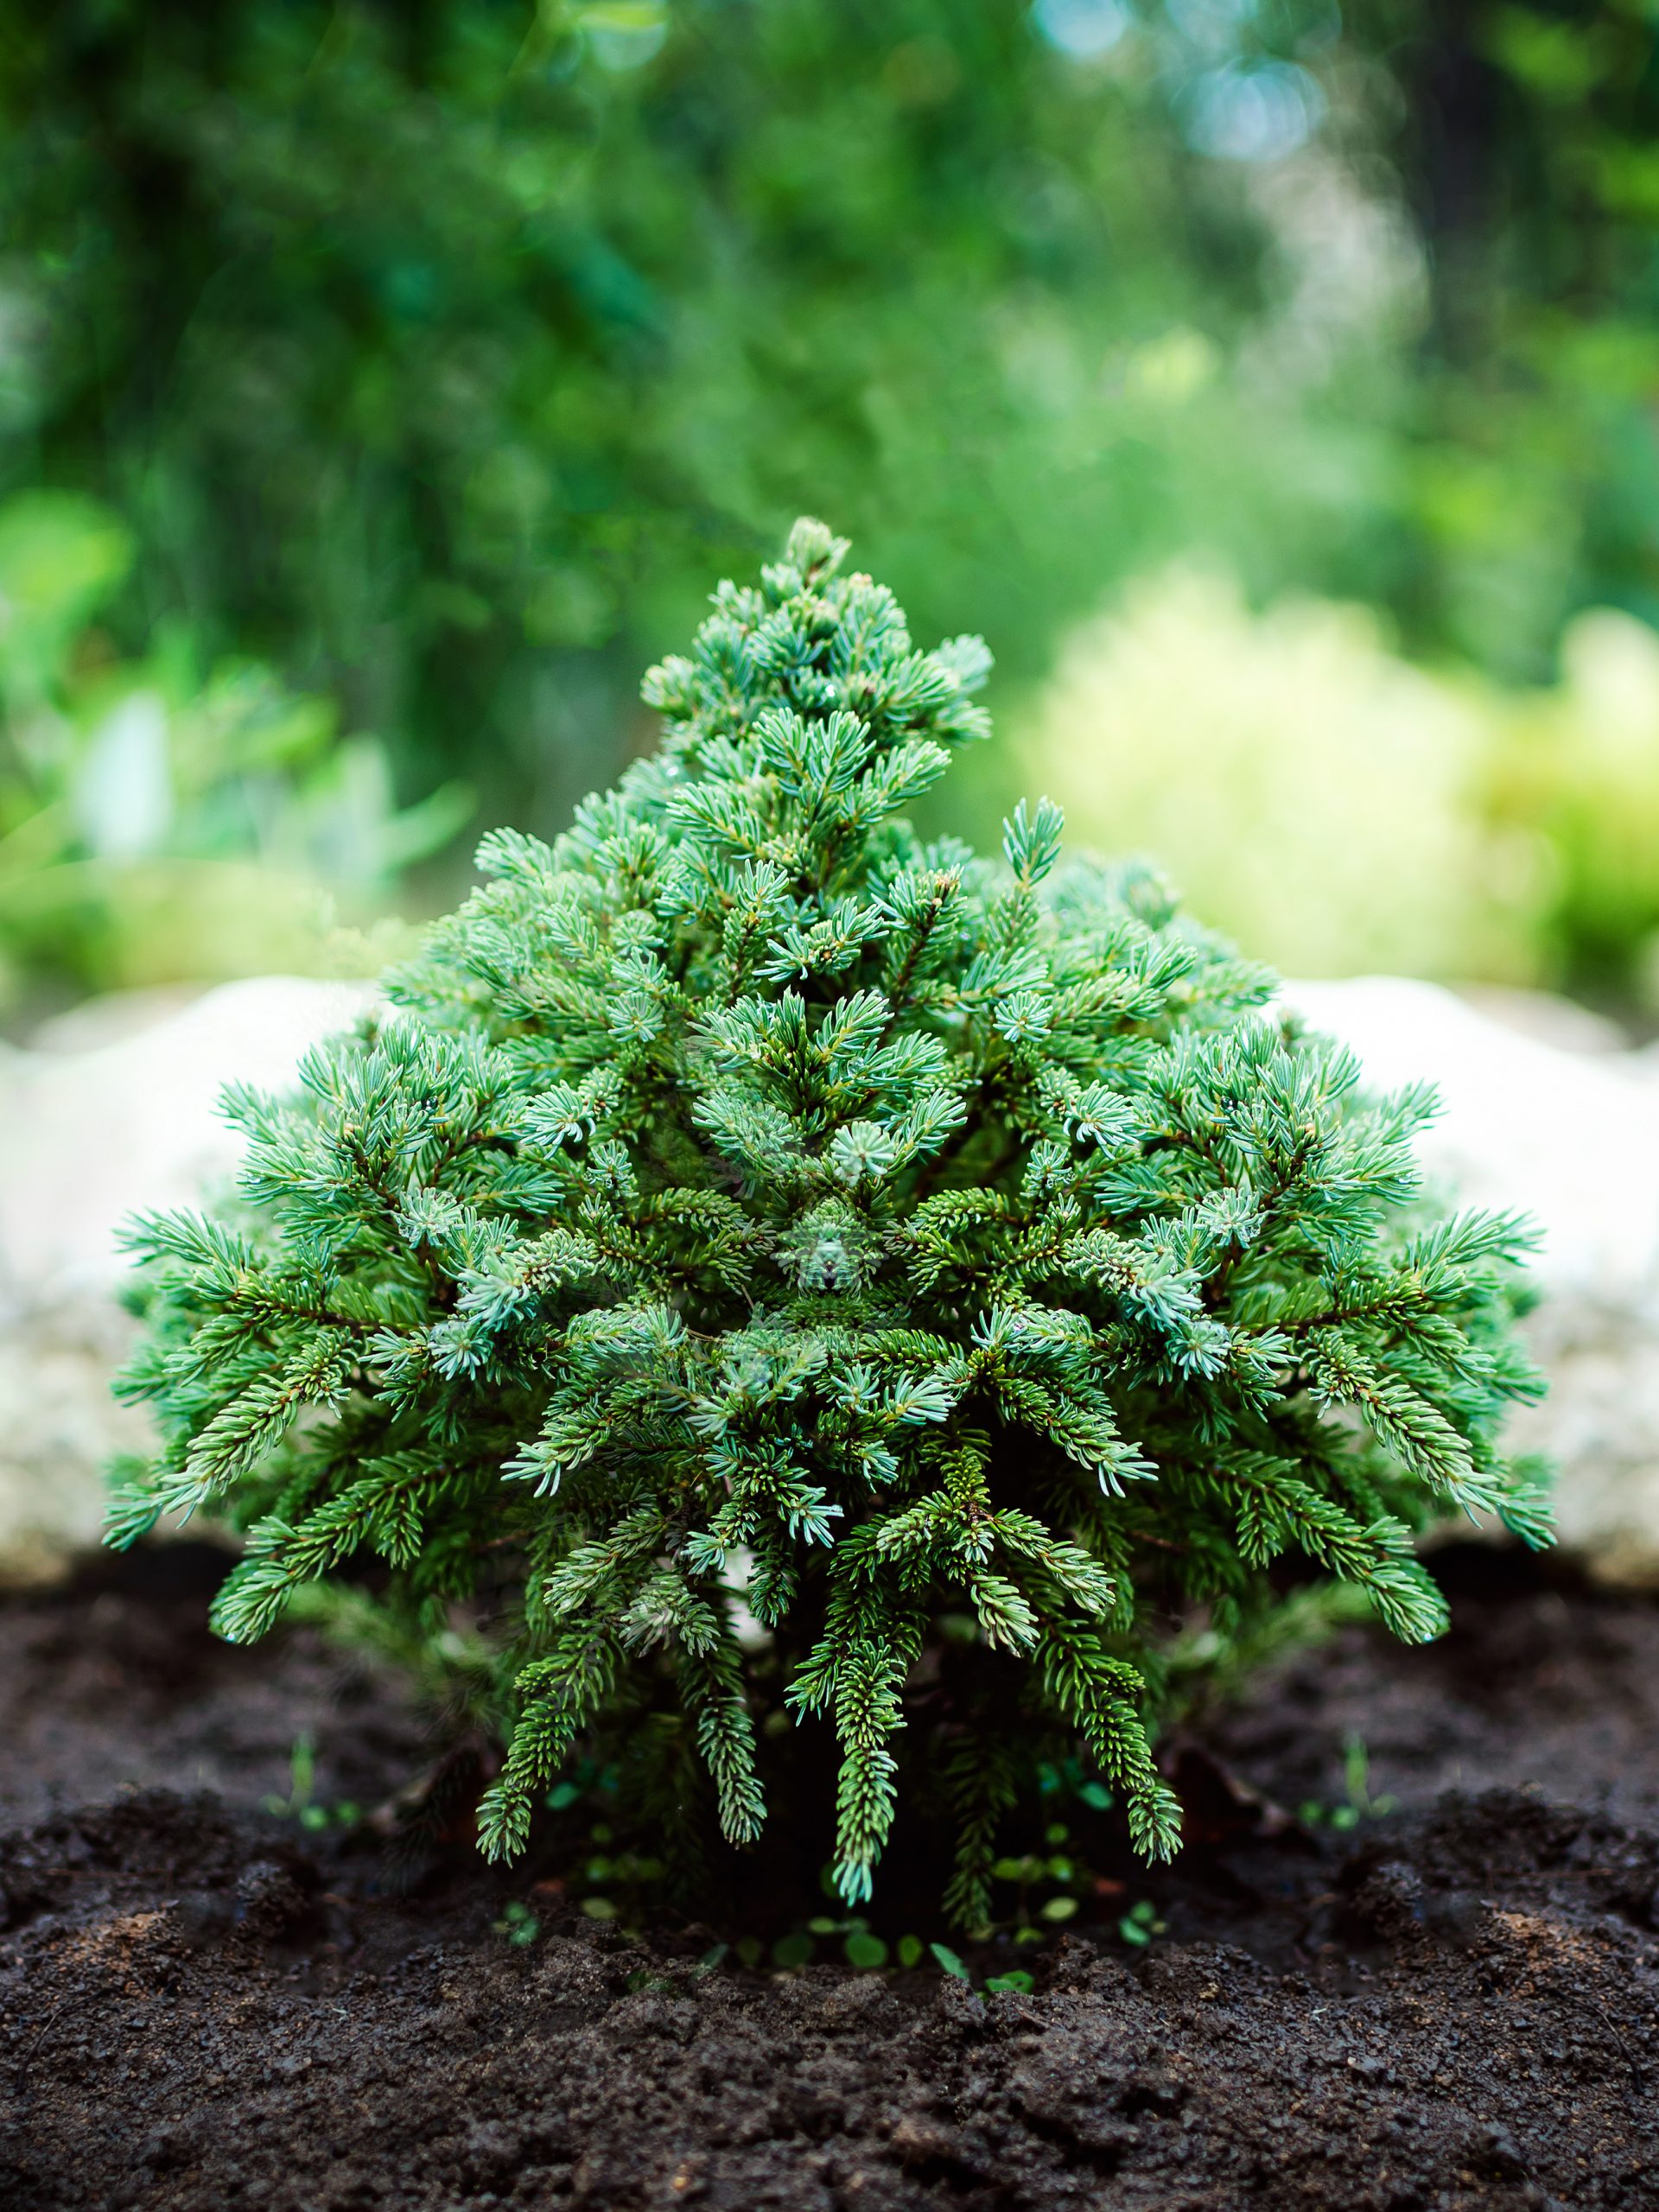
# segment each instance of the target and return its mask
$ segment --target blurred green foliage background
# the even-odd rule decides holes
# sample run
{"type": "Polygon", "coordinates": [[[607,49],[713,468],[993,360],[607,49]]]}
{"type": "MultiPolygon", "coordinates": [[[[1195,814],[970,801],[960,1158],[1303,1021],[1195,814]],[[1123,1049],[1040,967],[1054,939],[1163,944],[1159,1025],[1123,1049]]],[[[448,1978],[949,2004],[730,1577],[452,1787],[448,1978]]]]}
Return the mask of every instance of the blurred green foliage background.
{"type": "Polygon", "coordinates": [[[1651,6],[1350,0],[227,0],[0,1],[0,988],[14,1027],[54,994],[201,971],[345,957],[315,924],[448,897],[464,869],[463,820],[551,829],[645,736],[639,672],[684,639],[714,579],[770,551],[797,511],[823,512],[901,594],[921,635],[981,628],[997,651],[999,739],[955,796],[977,836],[1037,776],[1094,842],[1160,851],[1201,909],[1294,969],[1378,966],[1560,984],[1637,1014],[1659,989],[1659,695],[1648,626],[1659,622],[1659,31],[1651,6]]]}

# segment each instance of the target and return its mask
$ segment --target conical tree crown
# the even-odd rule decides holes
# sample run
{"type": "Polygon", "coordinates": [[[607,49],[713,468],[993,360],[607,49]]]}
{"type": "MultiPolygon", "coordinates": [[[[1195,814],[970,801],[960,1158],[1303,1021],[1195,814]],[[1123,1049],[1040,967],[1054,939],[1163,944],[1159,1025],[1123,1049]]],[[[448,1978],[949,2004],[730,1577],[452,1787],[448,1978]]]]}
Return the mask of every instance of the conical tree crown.
{"type": "Polygon", "coordinates": [[[1509,1274],[1524,1240],[1512,1219],[1421,1215],[1410,1146],[1428,1098],[1363,1099],[1351,1058],[1266,1014],[1274,980],[1184,918],[1154,873],[1060,859],[1060,817],[1046,802],[1007,823],[1000,864],[917,836],[900,813],[988,724],[973,699],[989,663],[976,639],[918,652],[890,592],[843,567],[845,543],[804,520],[756,588],[721,587],[693,650],[647,677],[665,741],[551,847],[509,831],[484,841],[481,888],[385,986],[390,1011],[308,1058],[296,1099],[233,1098],[249,1143],[234,1216],[143,1222],[154,1325],[125,1387],[156,1403],[165,1440],[117,1503],[118,1541],[197,1505],[229,1512],[249,1533],[215,1617],[232,1639],[260,1636],[299,1586],[367,1552],[388,1563],[377,1603],[433,1645],[479,1612],[506,1757],[480,1816],[488,1852],[518,1851],[537,1802],[581,1744],[611,1740],[659,1770],[677,1816],[706,1788],[728,1839],[752,1842],[766,1813],[766,1747],[791,1723],[837,1738],[836,1882],[849,1902],[868,1897],[901,1778],[957,1818],[956,1911],[982,1921],[997,1821],[1039,1757],[1085,1757],[1116,1793],[1143,1853],[1173,1849],[1178,1821],[1147,1743],[1166,1624],[1199,1605],[1218,1649],[1273,1612],[1269,1562],[1293,1548],[1354,1586],[1401,1636],[1433,1637],[1443,1613],[1409,1539],[1431,1509],[1465,1507],[1541,1540],[1538,1500],[1497,1445],[1505,1406],[1535,1386],[1509,1331],[1509,1274]]]}

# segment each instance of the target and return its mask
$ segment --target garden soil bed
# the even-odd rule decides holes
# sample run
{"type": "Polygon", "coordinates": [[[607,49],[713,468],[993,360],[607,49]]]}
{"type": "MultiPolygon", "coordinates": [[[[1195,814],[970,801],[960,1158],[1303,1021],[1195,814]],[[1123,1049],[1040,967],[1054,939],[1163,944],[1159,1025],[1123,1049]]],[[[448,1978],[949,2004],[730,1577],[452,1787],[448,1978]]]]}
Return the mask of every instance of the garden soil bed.
{"type": "Polygon", "coordinates": [[[1165,1930],[1135,1946],[1117,1928],[1131,1892],[1110,1891],[1041,1947],[969,1955],[976,1980],[1021,1965],[1036,1986],[987,1994],[937,1970],[745,1969],[711,1929],[668,1926],[632,1940],[550,1890],[531,1893],[537,1934],[518,1943],[526,1883],[440,1850],[412,1887],[391,1882],[371,1828],[311,1830],[266,1804],[292,1792],[296,1739],[316,1738],[315,1804],[381,1801],[426,1757],[423,1725],[393,1684],[296,1632],[251,1653],[215,1644],[204,1625],[214,1555],[187,1546],[92,1571],[72,1591],[0,1604],[0,2202],[10,2212],[79,2208],[395,2208],[401,2212],[505,2205],[859,2212],[943,2206],[1009,2212],[1058,2209],[1659,2207],[1659,1608],[1477,1552],[1442,1554],[1455,1625],[1441,1645],[1410,1653],[1357,1630],[1283,1666],[1176,1758],[1198,1845],[1134,1894],[1154,1905],[1165,1930]],[[1370,1755],[1365,1789],[1398,1809],[1344,1827],[1286,1819],[1276,1808],[1344,1804],[1357,1733],[1370,1755]]]}

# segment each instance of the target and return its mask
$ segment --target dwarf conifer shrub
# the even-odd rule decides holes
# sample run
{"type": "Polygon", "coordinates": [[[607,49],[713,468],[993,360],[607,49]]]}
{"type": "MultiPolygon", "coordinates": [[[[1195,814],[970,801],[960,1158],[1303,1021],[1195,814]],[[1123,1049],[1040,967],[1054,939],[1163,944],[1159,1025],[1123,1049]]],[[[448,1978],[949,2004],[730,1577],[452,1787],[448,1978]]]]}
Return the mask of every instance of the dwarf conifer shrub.
{"type": "Polygon", "coordinates": [[[486,1853],[521,1851],[537,1803],[579,1751],[614,1760],[665,1825],[695,1825],[700,1796],[734,1845],[761,1834],[772,1767],[804,1731],[834,1743],[834,1878],[847,1901],[864,1901],[902,1794],[955,1823],[954,1911],[982,1921],[997,1825],[1042,1759],[1084,1758],[1114,1792],[1143,1854],[1174,1849],[1179,1813],[1149,1746],[1169,1625],[1201,1607],[1216,1649],[1257,1633],[1282,1602],[1269,1569],[1287,1554],[1359,1589],[1400,1637],[1433,1637],[1444,1613],[1410,1539],[1430,1513],[1462,1507],[1542,1541],[1539,1497],[1497,1442],[1505,1408],[1535,1387],[1510,1329],[1516,1221],[1424,1212],[1410,1147],[1429,1098],[1366,1099],[1350,1057],[1266,1012],[1274,978],[1185,918],[1154,874],[1060,858],[1060,817],[1046,803],[1007,823],[1001,863],[915,834],[901,813],[988,725],[973,699],[989,663],[976,639],[918,652],[890,592],[843,567],[844,543],[804,520],[757,587],[721,586],[692,651],[646,678],[665,738],[550,847],[509,830],[485,840],[482,887],[386,985],[387,1012],[308,1056],[295,1098],[232,1097],[248,1143],[235,1212],[143,1221],[151,1328],[124,1388],[156,1407],[163,1442],[117,1499],[114,1541],[206,1506],[248,1531],[214,1618],[233,1641],[261,1637],[302,1585],[379,1555],[369,1603],[435,1647],[466,1618],[483,1635],[505,1760],[479,1811],[486,1853]]]}

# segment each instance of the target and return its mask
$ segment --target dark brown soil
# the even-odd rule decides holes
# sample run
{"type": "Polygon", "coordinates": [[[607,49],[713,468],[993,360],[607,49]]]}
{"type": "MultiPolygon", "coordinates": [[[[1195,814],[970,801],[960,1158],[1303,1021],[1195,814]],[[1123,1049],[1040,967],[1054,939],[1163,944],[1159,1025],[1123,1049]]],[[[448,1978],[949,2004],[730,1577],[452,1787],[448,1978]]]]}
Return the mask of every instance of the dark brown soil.
{"type": "Polygon", "coordinates": [[[290,1792],[296,1738],[316,1737],[315,1802],[374,1804],[425,1757],[422,1725],[394,1687],[297,1633],[250,1654],[216,1645],[204,1628],[213,1556],[185,1547],[0,1609],[0,2197],[6,2212],[99,2207],[439,2211],[494,2205],[1035,2212],[1062,2207],[1227,2212],[1232,2208],[1659,2207],[1659,1607],[1594,1595],[1478,1553],[1444,1554],[1456,1626],[1440,1647],[1409,1654],[1358,1630],[1282,1669],[1179,1759],[1198,1846],[1142,1893],[1167,1926],[1139,1948],[1117,1932],[1124,1897],[1099,1899],[1100,1921],[1036,1947],[970,1955],[976,1980],[1021,1965],[1036,1988],[983,1993],[937,1971],[744,1970],[709,1928],[629,1939],[543,1891],[530,1942],[497,1927],[527,1885],[452,1853],[400,1895],[367,1828],[312,1830],[261,1805],[290,1792]],[[1255,1802],[1344,1804],[1357,1733],[1370,1752],[1364,1792],[1400,1807],[1345,1828],[1290,1821],[1255,1802]]]}

